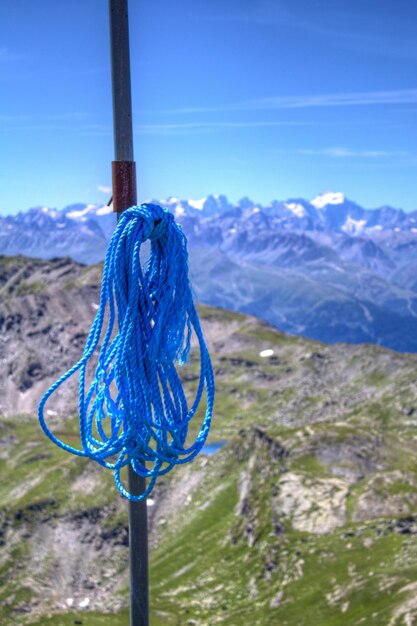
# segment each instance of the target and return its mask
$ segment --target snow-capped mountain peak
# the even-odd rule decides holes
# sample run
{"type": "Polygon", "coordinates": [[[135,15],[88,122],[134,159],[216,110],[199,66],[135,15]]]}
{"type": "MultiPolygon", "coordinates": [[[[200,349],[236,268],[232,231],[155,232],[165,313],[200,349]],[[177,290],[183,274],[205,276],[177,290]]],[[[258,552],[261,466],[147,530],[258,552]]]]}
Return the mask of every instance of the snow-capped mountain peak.
{"type": "Polygon", "coordinates": [[[188,200],[188,204],[193,208],[198,210],[202,210],[204,207],[207,198],[205,197],[198,200],[191,200],[193,199],[188,200]]]}
{"type": "Polygon", "coordinates": [[[309,202],[317,209],[321,209],[330,204],[333,205],[343,204],[346,200],[346,198],[344,194],[340,192],[328,192],[321,194],[309,202]]]}
{"type": "Polygon", "coordinates": [[[307,213],[305,207],[302,205],[298,203],[292,202],[288,203],[284,203],[284,206],[299,218],[305,217],[307,213]]]}
{"type": "Polygon", "coordinates": [[[54,219],[60,216],[61,214],[57,209],[48,207],[46,206],[36,206],[31,208],[26,212],[22,212],[23,215],[28,213],[31,215],[35,216],[36,214],[46,216],[54,219]]]}
{"type": "Polygon", "coordinates": [[[97,205],[93,204],[89,204],[83,208],[75,209],[69,210],[71,211],[66,212],[66,216],[71,219],[79,219],[83,217],[85,217],[93,212],[95,213],[98,208],[97,205]]]}

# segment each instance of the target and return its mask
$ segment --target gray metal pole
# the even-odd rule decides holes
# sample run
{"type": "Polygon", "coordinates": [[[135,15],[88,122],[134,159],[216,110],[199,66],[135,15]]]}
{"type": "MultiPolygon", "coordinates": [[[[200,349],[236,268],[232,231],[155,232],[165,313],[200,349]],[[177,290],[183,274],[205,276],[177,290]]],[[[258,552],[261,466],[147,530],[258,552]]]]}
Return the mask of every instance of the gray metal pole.
{"type": "MultiPolygon", "coordinates": [[[[129,43],[128,14],[128,0],[109,0],[111,55],[113,112],[114,140],[115,159],[112,164],[113,186],[113,207],[118,216],[126,209],[136,204],[136,175],[133,157],[133,142],[129,43]]],[[[130,597],[130,626],[149,626],[148,542],[147,519],[147,508],[146,499],[139,502],[129,502],[130,597]]],[[[136,496],[143,493],[146,487],[146,480],[135,473],[129,465],[128,471],[129,491],[136,496]]]]}
{"type": "Polygon", "coordinates": [[[132,118],[130,64],[129,41],[128,12],[128,0],[109,0],[112,83],[114,138],[115,161],[133,161],[133,143],[132,118]]]}

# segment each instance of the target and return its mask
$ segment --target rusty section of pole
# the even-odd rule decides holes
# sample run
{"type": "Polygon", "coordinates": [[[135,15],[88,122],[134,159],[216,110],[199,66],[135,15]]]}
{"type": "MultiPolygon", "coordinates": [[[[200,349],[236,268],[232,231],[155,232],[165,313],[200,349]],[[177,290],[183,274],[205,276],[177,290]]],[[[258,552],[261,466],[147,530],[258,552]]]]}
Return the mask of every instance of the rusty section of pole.
{"type": "Polygon", "coordinates": [[[134,161],[112,161],[112,178],[113,200],[113,211],[119,214],[130,207],[136,205],[137,200],[136,177],[136,167],[134,161]]]}

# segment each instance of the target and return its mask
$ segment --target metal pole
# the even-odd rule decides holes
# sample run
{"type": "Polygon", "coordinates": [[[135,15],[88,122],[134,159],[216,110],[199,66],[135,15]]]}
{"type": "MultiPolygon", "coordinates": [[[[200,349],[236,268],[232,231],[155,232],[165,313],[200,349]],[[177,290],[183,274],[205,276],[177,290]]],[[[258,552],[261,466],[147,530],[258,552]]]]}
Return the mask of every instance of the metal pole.
{"type": "MultiPolygon", "coordinates": [[[[109,0],[112,83],[114,142],[115,159],[112,164],[113,207],[118,216],[126,209],[136,204],[136,177],[133,148],[130,66],[128,16],[128,0],[109,0]]],[[[130,600],[130,626],[149,626],[149,602],[147,508],[146,499],[138,502],[129,501],[130,600]]],[[[143,493],[146,487],[145,479],[137,475],[129,465],[128,471],[129,491],[136,496],[143,493]]]]}

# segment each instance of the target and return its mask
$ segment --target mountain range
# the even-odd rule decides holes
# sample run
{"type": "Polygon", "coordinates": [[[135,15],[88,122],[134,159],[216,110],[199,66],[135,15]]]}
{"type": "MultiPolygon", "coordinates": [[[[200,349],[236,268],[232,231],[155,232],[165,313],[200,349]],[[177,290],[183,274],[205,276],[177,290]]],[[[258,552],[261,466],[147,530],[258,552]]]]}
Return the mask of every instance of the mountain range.
{"type": "MultiPolygon", "coordinates": [[[[245,197],[235,204],[222,195],[195,200],[173,198],[163,201],[152,200],[169,208],[185,231],[189,243],[190,265],[196,297],[202,302],[256,315],[290,334],[301,335],[325,342],[375,343],[400,351],[417,352],[417,211],[408,212],[388,206],[367,210],[340,193],[323,193],[310,201],[300,198],[272,202],[264,206],[245,197]]],[[[86,264],[101,262],[116,222],[111,206],[75,204],[60,210],[40,206],[12,216],[0,217],[0,255],[22,254],[44,258],[67,256],[86,264]]]]}

